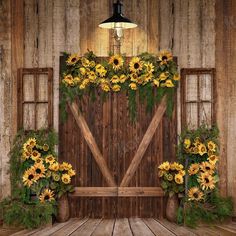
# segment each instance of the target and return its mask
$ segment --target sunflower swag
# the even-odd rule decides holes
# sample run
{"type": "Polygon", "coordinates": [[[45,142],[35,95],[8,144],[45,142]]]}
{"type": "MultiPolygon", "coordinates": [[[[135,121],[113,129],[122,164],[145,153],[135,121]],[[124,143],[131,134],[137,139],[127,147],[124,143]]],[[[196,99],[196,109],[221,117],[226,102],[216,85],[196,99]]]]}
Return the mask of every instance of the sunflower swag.
{"type": "Polygon", "coordinates": [[[186,174],[185,178],[186,186],[184,208],[179,211],[180,223],[184,221],[189,226],[195,227],[200,219],[209,223],[218,220],[222,220],[232,214],[232,201],[228,198],[222,198],[219,194],[217,183],[219,182],[219,178],[217,169],[219,158],[219,144],[218,140],[219,132],[217,127],[208,128],[204,125],[195,130],[187,130],[182,133],[179,140],[178,153],[179,161],[185,166],[186,174]]]}
{"type": "Polygon", "coordinates": [[[103,98],[107,97],[109,93],[126,92],[128,96],[128,100],[130,117],[134,120],[136,115],[136,97],[138,94],[141,102],[146,101],[147,107],[147,111],[151,111],[156,102],[160,101],[160,99],[167,93],[167,111],[169,115],[171,115],[173,104],[173,95],[180,78],[177,70],[177,66],[173,59],[172,54],[165,50],[160,52],[157,56],[147,53],[142,54],[128,59],[123,55],[116,54],[110,56],[108,60],[102,60],[100,59],[90,51],[81,57],[77,54],[73,54],[71,55],[65,54],[66,62],[62,75],[61,90],[62,97],[60,105],[63,118],[65,115],[65,110],[66,102],[75,100],[77,97],[81,100],[85,94],[94,97],[96,93],[103,98]]]}

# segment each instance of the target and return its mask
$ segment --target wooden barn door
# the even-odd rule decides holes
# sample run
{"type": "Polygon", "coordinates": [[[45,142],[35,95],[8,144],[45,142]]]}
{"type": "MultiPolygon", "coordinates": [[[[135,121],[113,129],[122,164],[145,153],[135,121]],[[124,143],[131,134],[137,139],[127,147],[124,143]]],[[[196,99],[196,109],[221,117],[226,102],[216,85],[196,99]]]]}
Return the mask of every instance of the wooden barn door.
{"type": "Polygon", "coordinates": [[[145,217],[155,217],[159,218],[163,216],[164,201],[163,194],[157,172],[157,166],[164,160],[171,160],[175,158],[176,133],[176,109],[175,109],[171,120],[165,115],[166,103],[165,97],[155,108],[151,114],[147,114],[145,110],[145,105],[139,104],[138,106],[136,123],[131,123],[128,112],[126,94],[121,93],[117,94],[111,94],[105,103],[98,98],[94,101],[85,100],[81,106],[82,111],[80,112],[76,103],[68,104],[67,108],[68,118],[66,122],[60,124],[60,153],[59,157],[61,161],[68,161],[76,168],[77,174],[73,182],[77,189],[70,197],[71,210],[72,216],[83,217],[87,216],[92,217],[128,217],[132,216],[145,217]]]}

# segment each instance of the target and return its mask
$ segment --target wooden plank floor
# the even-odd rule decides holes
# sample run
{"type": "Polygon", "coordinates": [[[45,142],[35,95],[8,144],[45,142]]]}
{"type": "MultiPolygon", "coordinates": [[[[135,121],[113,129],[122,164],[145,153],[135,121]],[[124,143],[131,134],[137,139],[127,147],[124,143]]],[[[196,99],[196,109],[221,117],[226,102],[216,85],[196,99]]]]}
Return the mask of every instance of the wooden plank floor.
{"type": "Polygon", "coordinates": [[[80,219],[74,218],[64,223],[58,223],[51,226],[45,227],[41,229],[31,230],[23,230],[19,232],[14,232],[6,231],[0,229],[0,236],[6,236],[10,235],[15,236],[79,236],[193,236],[197,235],[202,236],[227,236],[236,235],[236,223],[230,223],[214,226],[209,227],[205,226],[200,227],[196,229],[192,229],[174,224],[164,219],[163,220],[151,219],[132,218],[112,219],[80,219]]]}

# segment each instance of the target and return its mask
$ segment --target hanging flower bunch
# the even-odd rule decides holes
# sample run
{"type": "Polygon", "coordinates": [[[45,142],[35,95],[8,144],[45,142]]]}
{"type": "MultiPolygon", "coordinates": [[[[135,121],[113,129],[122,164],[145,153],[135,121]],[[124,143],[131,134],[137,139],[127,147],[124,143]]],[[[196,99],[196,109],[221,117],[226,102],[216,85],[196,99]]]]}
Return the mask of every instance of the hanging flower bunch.
{"type": "Polygon", "coordinates": [[[182,152],[182,157],[187,161],[188,171],[188,197],[187,195],[189,201],[205,201],[209,193],[216,188],[216,184],[219,179],[217,172],[217,163],[219,159],[219,149],[216,135],[216,130],[212,131],[212,132],[208,129],[202,127],[194,132],[187,132],[182,138],[182,142],[180,145],[182,152]]]}
{"type": "Polygon", "coordinates": [[[162,182],[161,181],[161,186],[166,194],[172,195],[175,193],[179,193],[184,191],[184,180],[185,172],[184,167],[182,164],[175,162],[171,163],[167,161],[165,162],[164,162],[158,167],[159,171],[158,172],[158,176],[161,178],[162,182]]]}
{"type": "Polygon", "coordinates": [[[49,202],[53,201],[58,198],[65,193],[73,191],[73,186],[69,183],[71,183],[71,177],[75,176],[75,172],[72,168],[72,165],[66,162],[60,164],[57,160],[56,156],[52,154],[52,152],[48,144],[38,145],[36,138],[30,138],[23,144],[22,151],[22,164],[25,168],[25,170],[22,177],[22,181],[25,187],[29,188],[37,197],[40,202],[49,202]]]}
{"type": "Polygon", "coordinates": [[[136,107],[136,101],[135,96],[138,91],[141,98],[141,100],[146,99],[149,110],[153,107],[154,103],[162,97],[167,91],[169,94],[169,103],[173,102],[172,99],[173,89],[177,87],[179,76],[176,63],[173,61],[173,57],[171,53],[167,51],[162,51],[156,56],[146,53],[140,55],[129,59],[122,55],[112,55],[106,60],[100,60],[91,52],[86,53],[82,58],[78,54],[68,55],[66,57],[66,65],[62,77],[62,82],[61,89],[64,99],[62,102],[67,100],[68,97],[73,100],[77,96],[81,98],[85,94],[95,94],[90,92],[95,89],[100,94],[104,96],[110,92],[115,92],[126,91],[129,96],[129,106],[131,116],[135,117],[136,107]]]}

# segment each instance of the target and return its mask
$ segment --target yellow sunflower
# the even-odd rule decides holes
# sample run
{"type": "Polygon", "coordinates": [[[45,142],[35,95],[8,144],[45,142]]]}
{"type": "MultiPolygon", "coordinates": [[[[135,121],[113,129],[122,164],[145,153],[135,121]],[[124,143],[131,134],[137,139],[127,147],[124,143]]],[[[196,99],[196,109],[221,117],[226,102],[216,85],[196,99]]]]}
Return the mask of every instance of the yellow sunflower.
{"type": "Polygon", "coordinates": [[[86,58],[83,57],[81,60],[82,64],[82,66],[86,68],[90,66],[90,61],[86,58]]]}
{"type": "Polygon", "coordinates": [[[194,143],[199,144],[201,143],[201,141],[200,137],[196,137],[194,140],[194,143]]]}
{"type": "Polygon", "coordinates": [[[113,75],[115,76],[112,76],[111,81],[111,83],[118,83],[120,80],[118,76],[117,75],[113,75]]]}
{"type": "Polygon", "coordinates": [[[168,87],[174,87],[174,85],[172,81],[173,80],[167,79],[165,83],[165,86],[168,87]]]}
{"type": "Polygon", "coordinates": [[[34,160],[35,160],[41,157],[41,153],[40,153],[36,150],[34,150],[31,155],[31,159],[34,160]]]}
{"type": "Polygon", "coordinates": [[[110,91],[110,87],[108,83],[101,83],[101,85],[100,85],[102,90],[106,92],[109,92],[110,91]]]}
{"type": "Polygon", "coordinates": [[[175,182],[178,184],[183,184],[184,178],[183,180],[183,176],[179,174],[175,174],[175,182]]]}
{"type": "Polygon", "coordinates": [[[34,160],[36,162],[34,163],[39,163],[43,164],[43,162],[42,158],[38,158],[34,160]]]}
{"type": "Polygon", "coordinates": [[[55,160],[55,159],[52,155],[48,155],[47,157],[46,155],[45,162],[50,164],[54,162],[55,160]]]}
{"type": "Polygon", "coordinates": [[[207,144],[208,149],[214,152],[216,151],[216,145],[213,141],[209,141],[207,144]]]}
{"type": "Polygon", "coordinates": [[[45,175],[46,170],[45,166],[41,163],[35,163],[35,165],[31,168],[33,168],[38,179],[44,177],[45,175]]]}
{"type": "Polygon", "coordinates": [[[36,139],[34,138],[29,138],[27,142],[33,149],[36,145],[36,139]]]}
{"type": "Polygon", "coordinates": [[[24,143],[23,146],[23,151],[25,152],[32,153],[32,146],[28,143],[24,143]]]}
{"type": "Polygon", "coordinates": [[[137,88],[138,88],[136,83],[130,83],[129,86],[132,90],[137,90],[137,88]]]}
{"type": "Polygon", "coordinates": [[[154,85],[158,87],[160,86],[160,81],[158,79],[154,79],[153,82],[154,85]]]}
{"type": "Polygon", "coordinates": [[[166,50],[164,50],[160,52],[158,56],[158,62],[159,60],[161,65],[162,65],[166,64],[173,59],[173,58],[172,54],[168,51],[166,50]]]}
{"type": "Polygon", "coordinates": [[[130,71],[135,73],[141,71],[143,67],[143,63],[139,57],[133,57],[129,64],[129,67],[130,71]]]}
{"type": "Polygon", "coordinates": [[[24,151],[22,155],[22,158],[24,161],[30,158],[31,154],[30,152],[26,151],[24,151]]]}
{"type": "Polygon", "coordinates": [[[163,72],[159,75],[158,79],[161,81],[165,81],[167,79],[168,75],[168,74],[166,71],[165,73],[163,72]]]}
{"type": "Polygon", "coordinates": [[[184,147],[188,149],[191,145],[191,140],[189,138],[185,138],[184,141],[184,147]]]}
{"type": "Polygon", "coordinates": [[[70,175],[66,174],[63,174],[61,178],[62,182],[66,184],[69,184],[71,182],[71,178],[70,175]]]}
{"type": "Polygon", "coordinates": [[[130,76],[130,80],[133,82],[137,83],[138,81],[138,75],[135,73],[131,73],[130,76]]]}
{"type": "Polygon", "coordinates": [[[180,175],[185,176],[186,173],[185,170],[181,170],[177,173],[180,175]]]}
{"type": "Polygon", "coordinates": [[[44,203],[45,202],[49,201],[50,202],[53,200],[55,200],[54,196],[54,192],[53,191],[49,189],[45,189],[44,192],[43,191],[39,197],[40,202],[44,203]]]}
{"type": "Polygon", "coordinates": [[[115,70],[119,70],[123,65],[124,61],[121,55],[116,54],[116,55],[111,56],[109,60],[109,64],[112,65],[113,69],[115,70]]]}
{"type": "Polygon", "coordinates": [[[219,159],[219,157],[215,155],[212,155],[207,158],[209,162],[213,165],[215,165],[219,159]]]}
{"type": "Polygon", "coordinates": [[[83,67],[79,68],[79,70],[81,75],[85,75],[86,73],[86,69],[83,67]]]}
{"type": "Polygon", "coordinates": [[[121,87],[122,86],[116,84],[112,86],[112,90],[115,92],[116,92],[120,91],[121,87]]]}
{"type": "Polygon", "coordinates": [[[70,169],[68,172],[68,174],[72,177],[73,175],[74,177],[76,173],[75,170],[70,169]]]}
{"type": "Polygon", "coordinates": [[[166,173],[164,170],[159,170],[158,172],[158,176],[161,177],[166,173]]]}
{"type": "Polygon", "coordinates": [[[205,145],[201,143],[198,145],[198,152],[202,157],[206,152],[207,154],[207,150],[205,145]]]}
{"type": "Polygon", "coordinates": [[[107,72],[105,68],[103,68],[105,67],[100,64],[97,64],[95,68],[96,72],[100,75],[98,76],[104,77],[105,76],[107,72]]]}
{"type": "Polygon", "coordinates": [[[144,85],[149,82],[153,80],[153,74],[149,73],[150,74],[145,74],[144,77],[144,85]]]}
{"type": "Polygon", "coordinates": [[[81,78],[77,76],[73,79],[74,83],[75,84],[79,84],[81,82],[81,78]]]}
{"type": "Polygon", "coordinates": [[[127,76],[123,74],[122,74],[119,79],[120,84],[121,83],[123,83],[127,80],[127,76]]]}
{"type": "Polygon", "coordinates": [[[213,177],[213,176],[206,172],[204,173],[203,173],[199,176],[198,180],[202,189],[205,190],[211,189],[209,190],[211,190],[215,188],[215,181],[213,177]]]}
{"type": "Polygon", "coordinates": [[[160,164],[158,168],[161,170],[163,170],[168,171],[170,168],[170,164],[167,160],[165,163],[164,161],[161,165],[160,164]]]}
{"type": "Polygon", "coordinates": [[[167,176],[167,180],[170,181],[174,180],[173,179],[173,175],[172,174],[168,174],[167,176]]]}
{"type": "Polygon", "coordinates": [[[57,182],[59,181],[61,177],[60,178],[60,174],[53,172],[52,175],[53,180],[57,182]]]}
{"type": "Polygon", "coordinates": [[[178,165],[178,163],[174,162],[170,164],[170,168],[171,170],[175,170],[177,165],[178,165]]]}
{"type": "Polygon", "coordinates": [[[47,152],[49,150],[49,146],[46,144],[44,144],[42,148],[43,150],[43,151],[47,152]]]}
{"type": "Polygon", "coordinates": [[[190,176],[193,175],[197,174],[200,168],[199,169],[199,164],[197,163],[193,163],[195,164],[191,164],[188,170],[188,172],[190,176]]]}
{"type": "Polygon", "coordinates": [[[175,74],[173,77],[173,80],[177,81],[180,80],[180,75],[179,74],[175,74]]]}
{"type": "Polygon", "coordinates": [[[204,195],[202,191],[197,187],[192,187],[192,188],[188,190],[188,200],[193,201],[198,201],[202,200],[204,195]]]}
{"type": "Polygon", "coordinates": [[[97,76],[96,75],[94,71],[90,71],[88,74],[89,81],[91,82],[95,82],[97,76]]]}
{"type": "Polygon", "coordinates": [[[60,166],[59,168],[61,171],[66,170],[67,171],[71,169],[72,169],[72,165],[66,162],[63,162],[60,166]]]}
{"type": "Polygon", "coordinates": [[[146,67],[146,71],[149,73],[152,73],[154,70],[154,65],[152,63],[148,62],[143,65],[146,67]]]}
{"type": "Polygon", "coordinates": [[[203,161],[200,165],[200,167],[201,171],[205,172],[211,175],[214,173],[215,169],[215,165],[212,165],[210,162],[206,161],[204,163],[203,161]]]}
{"type": "Polygon", "coordinates": [[[60,167],[58,162],[53,162],[55,163],[51,163],[49,166],[49,169],[53,171],[58,171],[59,170],[59,166],[60,167]]]}
{"type": "Polygon", "coordinates": [[[77,63],[80,58],[79,58],[78,54],[73,54],[71,55],[70,55],[66,61],[68,65],[73,65],[77,63]]]}
{"type": "Polygon", "coordinates": [[[175,169],[178,171],[184,170],[182,169],[184,168],[182,164],[176,163],[175,169]]]}
{"type": "Polygon", "coordinates": [[[24,185],[30,187],[33,183],[37,182],[38,177],[37,179],[37,177],[34,169],[30,168],[31,169],[26,170],[24,173],[22,178],[23,182],[24,185]]]}
{"type": "Polygon", "coordinates": [[[73,76],[69,74],[70,75],[66,75],[62,81],[65,85],[74,86],[74,83],[73,76]]]}

